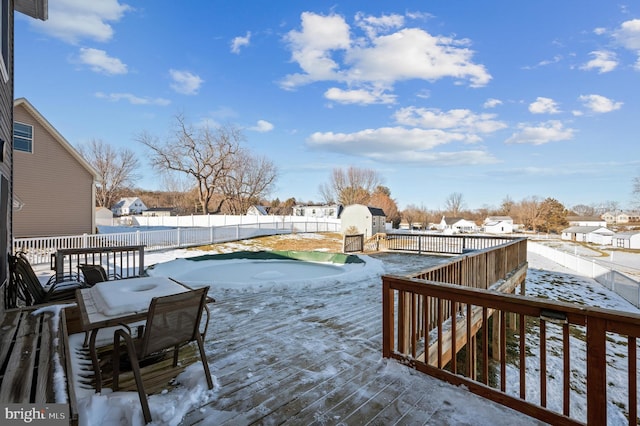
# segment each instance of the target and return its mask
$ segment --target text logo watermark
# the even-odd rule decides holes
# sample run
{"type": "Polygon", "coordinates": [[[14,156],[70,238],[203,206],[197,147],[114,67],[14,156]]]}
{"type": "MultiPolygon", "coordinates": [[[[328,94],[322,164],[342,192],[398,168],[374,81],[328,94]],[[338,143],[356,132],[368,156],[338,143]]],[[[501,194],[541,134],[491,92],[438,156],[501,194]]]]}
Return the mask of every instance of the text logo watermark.
{"type": "Polygon", "coordinates": [[[69,425],[69,412],[68,405],[64,404],[0,404],[0,423],[3,425],[45,425],[50,426],[69,425]]]}

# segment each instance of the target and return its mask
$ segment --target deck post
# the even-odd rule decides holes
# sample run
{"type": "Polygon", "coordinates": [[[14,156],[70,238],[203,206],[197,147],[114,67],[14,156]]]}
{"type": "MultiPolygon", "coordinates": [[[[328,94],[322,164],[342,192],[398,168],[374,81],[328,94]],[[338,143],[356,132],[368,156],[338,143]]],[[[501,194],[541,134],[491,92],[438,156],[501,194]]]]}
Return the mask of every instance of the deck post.
{"type": "Polygon", "coordinates": [[[386,358],[390,358],[392,343],[394,340],[394,318],[395,314],[394,309],[394,293],[389,284],[383,277],[383,295],[382,299],[383,303],[382,310],[382,335],[383,357],[386,358]]]}
{"type": "Polygon", "coordinates": [[[607,424],[606,381],[606,342],[605,338],[606,326],[606,319],[589,316],[587,320],[587,401],[587,423],[591,425],[602,424],[607,424]]]}

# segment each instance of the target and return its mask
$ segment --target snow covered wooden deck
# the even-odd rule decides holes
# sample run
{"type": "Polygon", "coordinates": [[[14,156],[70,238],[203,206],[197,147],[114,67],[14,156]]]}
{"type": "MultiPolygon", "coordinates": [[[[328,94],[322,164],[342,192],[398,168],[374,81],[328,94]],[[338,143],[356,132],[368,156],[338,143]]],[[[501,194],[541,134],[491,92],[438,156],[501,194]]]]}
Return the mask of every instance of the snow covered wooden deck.
{"type": "MultiPolygon", "coordinates": [[[[447,384],[382,357],[381,284],[380,280],[365,280],[345,285],[326,286],[321,288],[250,293],[212,293],[217,302],[213,304],[207,351],[212,371],[220,386],[217,396],[212,402],[189,413],[182,424],[222,425],[277,424],[307,425],[364,424],[378,425],[429,424],[540,424],[535,420],[447,384]]],[[[398,271],[416,272],[415,259],[421,259],[424,268],[444,259],[436,257],[412,257],[412,261],[403,256],[405,264],[398,263],[398,271]]]]}

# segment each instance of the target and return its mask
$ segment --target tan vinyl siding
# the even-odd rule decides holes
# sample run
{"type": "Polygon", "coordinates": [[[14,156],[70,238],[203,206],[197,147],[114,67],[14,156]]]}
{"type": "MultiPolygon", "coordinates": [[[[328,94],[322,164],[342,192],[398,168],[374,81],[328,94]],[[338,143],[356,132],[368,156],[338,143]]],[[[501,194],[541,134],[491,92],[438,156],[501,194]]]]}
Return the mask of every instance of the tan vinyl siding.
{"type": "Polygon", "coordinates": [[[24,204],[21,210],[14,212],[13,222],[14,238],[25,237],[71,235],[95,232],[92,228],[94,211],[93,186],[93,175],[42,125],[30,113],[22,104],[14,107],[14,121],[33,125],[33,152],[14,151],[14,191],[24,204]]]}

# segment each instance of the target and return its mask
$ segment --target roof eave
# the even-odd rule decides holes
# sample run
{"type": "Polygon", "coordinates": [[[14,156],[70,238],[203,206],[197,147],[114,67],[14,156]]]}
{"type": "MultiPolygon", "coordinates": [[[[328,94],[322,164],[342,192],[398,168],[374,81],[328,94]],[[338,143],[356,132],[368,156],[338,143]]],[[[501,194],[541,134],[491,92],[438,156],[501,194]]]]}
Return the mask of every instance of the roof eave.
{"type": "Polygon", "coordinates": [[[14,0],[14,9],[17,11],[33,18],[45,21],[48,19],[48,0],[14,0]]]}

